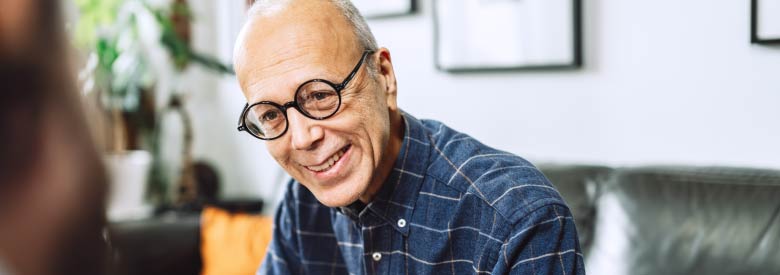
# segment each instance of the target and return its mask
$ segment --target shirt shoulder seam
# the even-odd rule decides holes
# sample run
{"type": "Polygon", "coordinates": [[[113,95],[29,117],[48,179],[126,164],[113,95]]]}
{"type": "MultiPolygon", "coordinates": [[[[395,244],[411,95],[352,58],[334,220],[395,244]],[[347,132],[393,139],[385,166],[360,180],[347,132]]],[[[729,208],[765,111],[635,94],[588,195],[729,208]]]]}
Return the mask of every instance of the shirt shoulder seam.
{"type": "Polygon", "coordinates": [[[532,213],[546,206],[556,205],[564,207],[568,209],[567,205],[559,199],[550,197],[539,198],[530,202],[522,207],[519,207],[513,211],[505,212],[501,211],[483,198],[474,193],[467,190],[461,190],[450,185],[439,178],[426,172],[426,176],[430,176],[434,180],[450,189],[454,190],[462,194],[468,193],[479,198],[480,202],[488,206],[510,224],[514,225],[524,219],[532,213]],[[522,212],[524,213],[514,220],[512,218],[517,212],[522,212]]]}

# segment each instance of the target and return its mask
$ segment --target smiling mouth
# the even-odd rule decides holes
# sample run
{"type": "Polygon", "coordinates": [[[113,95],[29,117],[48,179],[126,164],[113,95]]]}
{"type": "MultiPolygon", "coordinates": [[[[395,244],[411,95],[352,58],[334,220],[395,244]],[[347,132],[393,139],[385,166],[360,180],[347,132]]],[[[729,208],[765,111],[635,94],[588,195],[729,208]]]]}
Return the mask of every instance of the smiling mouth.
{"type": "Polygon", "coordinates": [[[311,171],[320,173],[321,172],[325,172],[331,169],[341,158],[351,147],[351,145],[347,145],[340,150],[338,151],[325,161],[323,164],[315,166],[303,166],[306,168],[311,171]]]}

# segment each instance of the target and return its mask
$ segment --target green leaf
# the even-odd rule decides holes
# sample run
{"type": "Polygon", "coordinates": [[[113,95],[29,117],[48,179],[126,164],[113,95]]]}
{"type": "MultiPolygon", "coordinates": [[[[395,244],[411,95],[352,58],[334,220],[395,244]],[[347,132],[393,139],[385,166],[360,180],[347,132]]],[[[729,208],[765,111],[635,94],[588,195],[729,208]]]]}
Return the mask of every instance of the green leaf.
{"type": "Polygon", "coordinates": [[[116,19],[116,16],[123,2],[122,0],[74,0],[78,9],[80,14],[77,22],[75,38],[76,45],[80,47],[87,48],[93,47],[98,38],[98,31],[103,27],[113,24],[116,19]]]}

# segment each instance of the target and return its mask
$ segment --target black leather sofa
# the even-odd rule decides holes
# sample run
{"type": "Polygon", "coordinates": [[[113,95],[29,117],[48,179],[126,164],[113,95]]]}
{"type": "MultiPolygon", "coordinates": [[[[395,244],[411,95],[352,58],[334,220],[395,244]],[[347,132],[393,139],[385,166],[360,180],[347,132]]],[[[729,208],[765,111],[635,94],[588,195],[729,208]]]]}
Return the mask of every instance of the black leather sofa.
{"type": "Polygon", "coordinates": [[[722,167],[660,166],[613,169],[607,167],[583,166],[541,165],[540,167],[556,186],[572,208],[586,259],[586,271],[590,274],[706,274],[710,275],[729,274],[780,274],[780,170],[722,167]]]}

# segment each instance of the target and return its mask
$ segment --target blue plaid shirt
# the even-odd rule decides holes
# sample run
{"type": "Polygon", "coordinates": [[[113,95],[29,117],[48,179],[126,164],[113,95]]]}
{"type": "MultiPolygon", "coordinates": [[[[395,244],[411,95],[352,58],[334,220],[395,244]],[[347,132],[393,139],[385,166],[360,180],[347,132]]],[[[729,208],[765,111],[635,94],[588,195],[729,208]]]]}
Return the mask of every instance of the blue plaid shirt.
{"type": "Polygon", "coordinates": [[[420,120],[404,113],[405,133],[403,144],[394,168],[372,202],[366,205],[353,204],[347,207],[329,208],[318,202],[311,192],[293,180],[276,214],[273,239],[258,274],[561,274],[585,274],[583,260],[572,215],[557,191],[536,167],[518,156],[491,148],[436,121],[420,120]]]}

